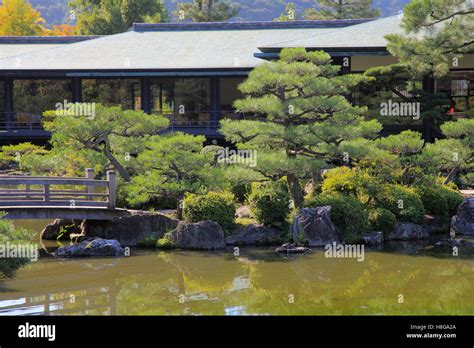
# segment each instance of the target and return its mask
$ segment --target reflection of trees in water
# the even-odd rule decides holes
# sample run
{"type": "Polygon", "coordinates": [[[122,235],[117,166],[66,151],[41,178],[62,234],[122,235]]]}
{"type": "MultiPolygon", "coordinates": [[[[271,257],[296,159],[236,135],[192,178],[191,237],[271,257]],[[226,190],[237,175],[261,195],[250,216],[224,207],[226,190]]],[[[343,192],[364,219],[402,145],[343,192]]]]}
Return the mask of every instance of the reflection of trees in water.
{"type": "MultiPolygon", "coordinates": [[[[173,251],[119,260],[119,264],[108,267],[97,267],[110,262],[88,260],[79,262],[65,262],[49,268],[48,263],[40,265],[41,273],[35,273],[35,283],[45,291],[39,295],[49,294],[52,303],[59,304],[65,314],[84,313],[87,307],[88,314],[104,314],[108,309],[110,314],[151,315],[215,314],[222,315],[231,313],[288,315],[383,314],[474,314],[474,268],[472,262],[437,259],[421,256],[409,256],[367,252],[365,262],[358,262],[354,259],[326,259],[323,253],[315,253],[295,261],[263,262],[250,261],[243,256],[237,259],[221,253],[179,252],[173,251]],[[402,293],[405,303],[398,304],[398,297],[402,293]],[[75,295],[75,302],[70,302],[71,295],[75,295]],[[290,303],[290,295],[294,296],[294,303],[290,303]]],[[[33,301],[31,306],[39,304],[33,301]]]]}

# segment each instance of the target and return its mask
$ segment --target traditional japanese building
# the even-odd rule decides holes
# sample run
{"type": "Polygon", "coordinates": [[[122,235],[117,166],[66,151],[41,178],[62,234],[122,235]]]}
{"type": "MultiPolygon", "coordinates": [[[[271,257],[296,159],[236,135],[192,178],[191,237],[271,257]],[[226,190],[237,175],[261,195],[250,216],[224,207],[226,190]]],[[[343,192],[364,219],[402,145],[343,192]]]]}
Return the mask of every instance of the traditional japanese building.
{"type": "MultiPolygon", "coordinates": [[[[374,20],[346,20],[275,22],[135,24],[127,33],[105,36],[45,37],[0,37],[0,138],[3,143],[23,141],[45,141],[50,135],[41,128],[41,116],[44,110],[56,110],[58,103],[83,102],[120,105],[124,108],[141,109],[148,113],[166,115],[170,120],[170,129],[205,135],[210,138],[219,137],[218,124],[220,119],[244,117],[233,110],[232,103],[242,96],[237,87],[254,67],[268,60],[277,58],[280,50],[286,47],[304,47],[310,50],[324,50],[332,56],[335,63],[342,65],[341,73],[362,72],[371,67],[395,63],[396,59],[387,51],[385,35],[392,33],[403,33],[398,15],[374,20]]],[[[432,89],[446,92],[452,99],[455,113],[461,113],[474,105],[474,55],[465,55],[446,78],[434,82],[432,89]]],[[[390,124],[390,120],[383,123],[387,130],[395,131],[408,128],[420,129],[421,123],[390,124]]]]}

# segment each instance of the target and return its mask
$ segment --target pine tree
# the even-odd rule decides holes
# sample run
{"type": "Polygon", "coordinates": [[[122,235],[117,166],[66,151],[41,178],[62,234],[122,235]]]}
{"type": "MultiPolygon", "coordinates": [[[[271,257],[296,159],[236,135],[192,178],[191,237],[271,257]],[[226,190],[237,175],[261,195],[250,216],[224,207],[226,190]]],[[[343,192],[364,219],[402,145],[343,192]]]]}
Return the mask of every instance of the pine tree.
{"type": "Polygon", "coordinates": [[[291,2],[286,5],[285,10],[281,15],[273,20],[276,21],[280,21],[278,22],[285,21],[293,21],[297,19],[295,2],[294,4],[291,2]]]}
{"type": "Polygon", "coordinates": [[[310,8],[305,10],[304,14],[304,18],[308,20],[317,20],[340,19],[369,18],[374,18],[380,16],[380,10],[372,8],[372,0],[317,0],[316,3],[322,8],[310,8]]]}
{"type": "Polygon", "coordinates": [[[420,75],[433,74],[437,76],[442,76],[448,73],[450,68],[455,68],[458,64],[459,59],[465,54],[474,51],[474,3],[470,0],[454,0],[450,1],[438,0],[412,0],[404,9],[402,25],[406,32],[405,36],[392,34],[387,36],[388,44],[387,49],[394,55],[398,57],[399,61],[409,66],[420,75]]]}
{"type": "Polygon", "coordinates": [[[107,35],[125,32],[131,27],[134,22],[160,22],[166,20],[167,13],[162,0],[72,0],[69,6],[77,18],[78,31],[80,35],[107,35]]]}
{"type": "Polygon", "coordinates": [[[225,21],[237,15],[240,8],[226,0],[195,0],[191,3],[178,3],[175,13],[179,20],[191,20],[194,22],[220,22],[225,21]]]}
{"type": "Polygon", "coordinates": [[[340,152],[340,145],[349,140],[375,137],[381,128],[377,121],[365,121],[362,115],[366,112],[366,108],[354,106],[347,100],[346,95],[357,85],[369,78],[359,75],[339,75],[340,67],[332,64],[331,57],[323,51],[307,52],[302,48],[282,49],[279,60],[260,65],[251,72],[248,79],[238,87],[248,97],[235,102],[234,106],[241,112],[254,114],[254,120],[222,120],[221,130],[228,140],[237,143],[239,148],[252,149],[258,152],[258,164],[253,169],[270,179],[275,180],[286,177],[289,190],[296,207],[303,206],[303,195],[299,179],[310,177],[326,164],[340,164],[350,161],[350,154],[340,152]]]}

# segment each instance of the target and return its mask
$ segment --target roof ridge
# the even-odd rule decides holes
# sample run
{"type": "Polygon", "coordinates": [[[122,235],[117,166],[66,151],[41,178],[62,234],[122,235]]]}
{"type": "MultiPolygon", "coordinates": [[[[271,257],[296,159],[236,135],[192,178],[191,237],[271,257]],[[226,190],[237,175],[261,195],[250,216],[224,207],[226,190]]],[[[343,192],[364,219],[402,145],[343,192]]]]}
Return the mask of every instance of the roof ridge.
{"type": "Polygon", "coordinates": [[[0,44],[51,44],[72,43],[84,41],[102,37],[106,35],[76,35],[74,36],[0,36],[0,44]]]}
{"type": "Polygon", "coordinates": [[[299,20],[282,22],[272,21],[257,21],[235,22],[184,22],[162,23],[134,23],[130,31],[171,31],[204,30],[241,30],[264,29],[292,29],[315,28],[340,28],[367,22],[374,20],[373,18],[365,19],[319,20],[299,20]]]}

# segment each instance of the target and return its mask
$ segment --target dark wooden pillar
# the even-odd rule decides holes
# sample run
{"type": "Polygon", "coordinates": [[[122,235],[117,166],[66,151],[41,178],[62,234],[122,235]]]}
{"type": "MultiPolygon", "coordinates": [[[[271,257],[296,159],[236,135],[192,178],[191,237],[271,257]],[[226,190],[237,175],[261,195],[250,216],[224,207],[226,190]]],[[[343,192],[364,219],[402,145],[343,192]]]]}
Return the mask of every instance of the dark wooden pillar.
{"type": "Polygon", "coordinates": [[[216,127],[218,126],[220,118],[221,118],[220,109],[220,78],[218,77],[212,77],[210,82],[211,92],[211,126],[216,127]]]}
{"type": "Polygon", "coordinates": [[[341,74],[350,74],[351,72],[351,56],[344,56],[342,57],[341,70],[341,74]]]}
{"type": "Polygon", "coordinates": [[[72,84],[72,102],[75,103],[82,102],[82,79],[78,78],[79,77],[74,77],[71,82],[72,84]]]}
{"type": "MultiPolygon", "coordinates": [[[[429,119],[423,118],[422,123],[422,131],[423,139],[427,142],[432,142],[434,141],[433,132],[434,125],[434,121],[433,119],[429,119]]],[[[434,93],[434,79],[432,75],[428,75],[423,78],[423,90],[426,92],[430,93],[434,93]]]]}
{"type": "Polygon", "coordinates": [[[5,109],[6,115],[5,119],[6,123],[5,125],[7,129],[12,127],[13,125],[14,120],[13,99],[13,80],[10,78],[6,78],[5,81],[5,109]]]}
{"type": "Polygon", "coordinates": [[[142,110],[146,113],[150,114],[151,112],[151,94],[150,79],[147,77],[143,78],[142,77],[140,81],[141,83],[141,104],[142,110]]]}

